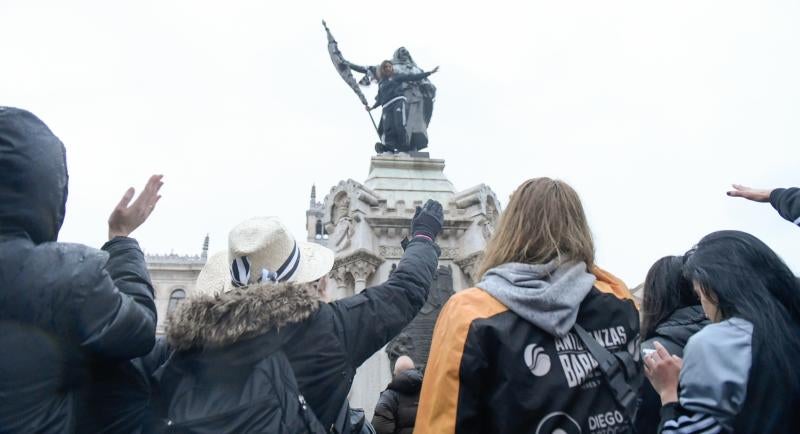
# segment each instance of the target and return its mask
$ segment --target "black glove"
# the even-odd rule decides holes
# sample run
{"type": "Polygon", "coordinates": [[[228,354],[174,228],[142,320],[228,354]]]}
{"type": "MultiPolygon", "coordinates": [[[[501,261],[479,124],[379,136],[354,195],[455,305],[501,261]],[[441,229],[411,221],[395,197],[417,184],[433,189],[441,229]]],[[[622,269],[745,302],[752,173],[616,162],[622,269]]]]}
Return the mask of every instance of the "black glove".
{"type": "Polygon", "coordinates": [[[443,223],[443,210],[442,206],[439,202],[432,200],[428,200],[422,208],[417,207],[411,222],[411,232],[412,236],[423,235],[428,237],[432,240],[435,240],[436,236],[441,232],[443,223]]]}

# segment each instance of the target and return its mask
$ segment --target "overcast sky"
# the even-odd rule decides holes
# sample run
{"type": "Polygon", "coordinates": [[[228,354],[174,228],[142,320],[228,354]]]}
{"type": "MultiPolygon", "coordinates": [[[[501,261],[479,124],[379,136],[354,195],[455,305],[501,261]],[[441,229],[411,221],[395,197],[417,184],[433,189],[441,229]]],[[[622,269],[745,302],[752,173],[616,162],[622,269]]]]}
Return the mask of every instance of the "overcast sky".
{"type": "Polygon", "coordinates": [[[339,1],[74,1],[0,0],[0,104],[23,107],[39,115],[66,144],[70,178],[70,195],[61,240],[100,246],[105,239],[107,215],[128,186],[142,187],[150,173],[164,173],[163,199],[149,221],[134,234],[148,253],[199,253],[204,235],[210,232],[213,251],[225,248],[228,228],[253,215],[277,215],[302,238],[310,187],[316,182],[320,198],[341,179],[365,180],[376,136],[362,106],[332,68],[320,19],[326,19],[349,61],[374,65],[405,45],[422,68],[442,67],[433,80],[439,90],[430,132],[430,156],[447,160],[445,172],[459,191],[486,182],[505,205],[513,189],[528,177],[554,176],[570,182],[582,196],[596,240],[599,264],[622,277],[631,286],[641,283],[649,266],[662,255],[682,253],[705,234],[718,229],[739,229],[758,235],[800,273],[800,229],[779,218],[769,205],[730,199],[724,193],[732,181],[766,187],[800,185],[800,4],[796,1],[594,1],[456,2],[407,0],[399,2],[339,1]]]}

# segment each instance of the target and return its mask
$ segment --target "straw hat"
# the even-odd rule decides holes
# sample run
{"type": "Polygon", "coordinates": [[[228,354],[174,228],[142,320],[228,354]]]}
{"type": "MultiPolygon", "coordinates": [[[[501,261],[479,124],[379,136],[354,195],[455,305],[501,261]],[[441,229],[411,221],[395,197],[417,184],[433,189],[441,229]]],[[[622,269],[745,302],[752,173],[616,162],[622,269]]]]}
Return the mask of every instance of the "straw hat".
{"type": "Polygon", "coordinates": [[[333,266],[334,256],[332,251],[318,244],[296,241],[282,223],[276,217],[255,217],[238,224],[229,232],[228,250],[215,253],[210,257],[201,271],[196,283],[196,292],[211,294],[230,291],[235,288],[258,283],[279,283],[284,282],[303,283],[315,281],[329,273],[333,266]]]}

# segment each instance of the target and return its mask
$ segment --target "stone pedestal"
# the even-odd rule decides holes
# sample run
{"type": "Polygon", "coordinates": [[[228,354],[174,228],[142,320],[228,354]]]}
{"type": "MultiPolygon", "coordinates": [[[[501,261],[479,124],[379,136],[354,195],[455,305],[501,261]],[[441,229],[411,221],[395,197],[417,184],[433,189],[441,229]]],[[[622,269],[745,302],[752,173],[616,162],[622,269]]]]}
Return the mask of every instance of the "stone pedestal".
{"type": "MultiPolygon", "coordinates": [[[[332,300],[355,294],[369,287],[385,281],[402,256],[401,240],[408,235],[415,208],[431,198],[439,201],[444,206],[444,225],[437,241],[442,250],[440,265],[451,267],[453,289],[458,290],[473,286],[472,270],[492,231],[500,210],[499,202],[489,187],[483,184],[458,192],[444,174],[445,160],[393,155],[372,157],[368,177],[363,183],[349,179],[333,187],[320,204],[314,198],[307,213],[309,233],[307,238],[324,244],[336,252],[336,260],[329,280],[328,295],[332,300]],[[320,226],[324,228],[325,238],[318,236],[320,226]]],[[[384,351],[378,351],[358,370],[351,392],[351,406],[364,408],[370,420],[379,394],[391,380],[390,363],[384,351]]]]}

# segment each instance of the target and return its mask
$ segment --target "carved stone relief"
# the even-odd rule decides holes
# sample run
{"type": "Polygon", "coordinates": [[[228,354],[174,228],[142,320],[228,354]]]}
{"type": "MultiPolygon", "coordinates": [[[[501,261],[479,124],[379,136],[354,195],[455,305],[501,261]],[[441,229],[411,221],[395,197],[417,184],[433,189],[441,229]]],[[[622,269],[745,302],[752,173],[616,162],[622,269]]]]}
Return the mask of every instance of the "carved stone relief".
{"type": "Polygon", "coordinates": [[[428,298],[418,314],[400,334],[387,345],[386,350],[393,368],[395,360],[401,355],[407,355],[411,357],[417,366],[424,366],[427,362],[435,323],[442,308],[449,298],[454,294],[453,285],[452,268],[448,266],[439,266],[429,292],[428,298]]]}

